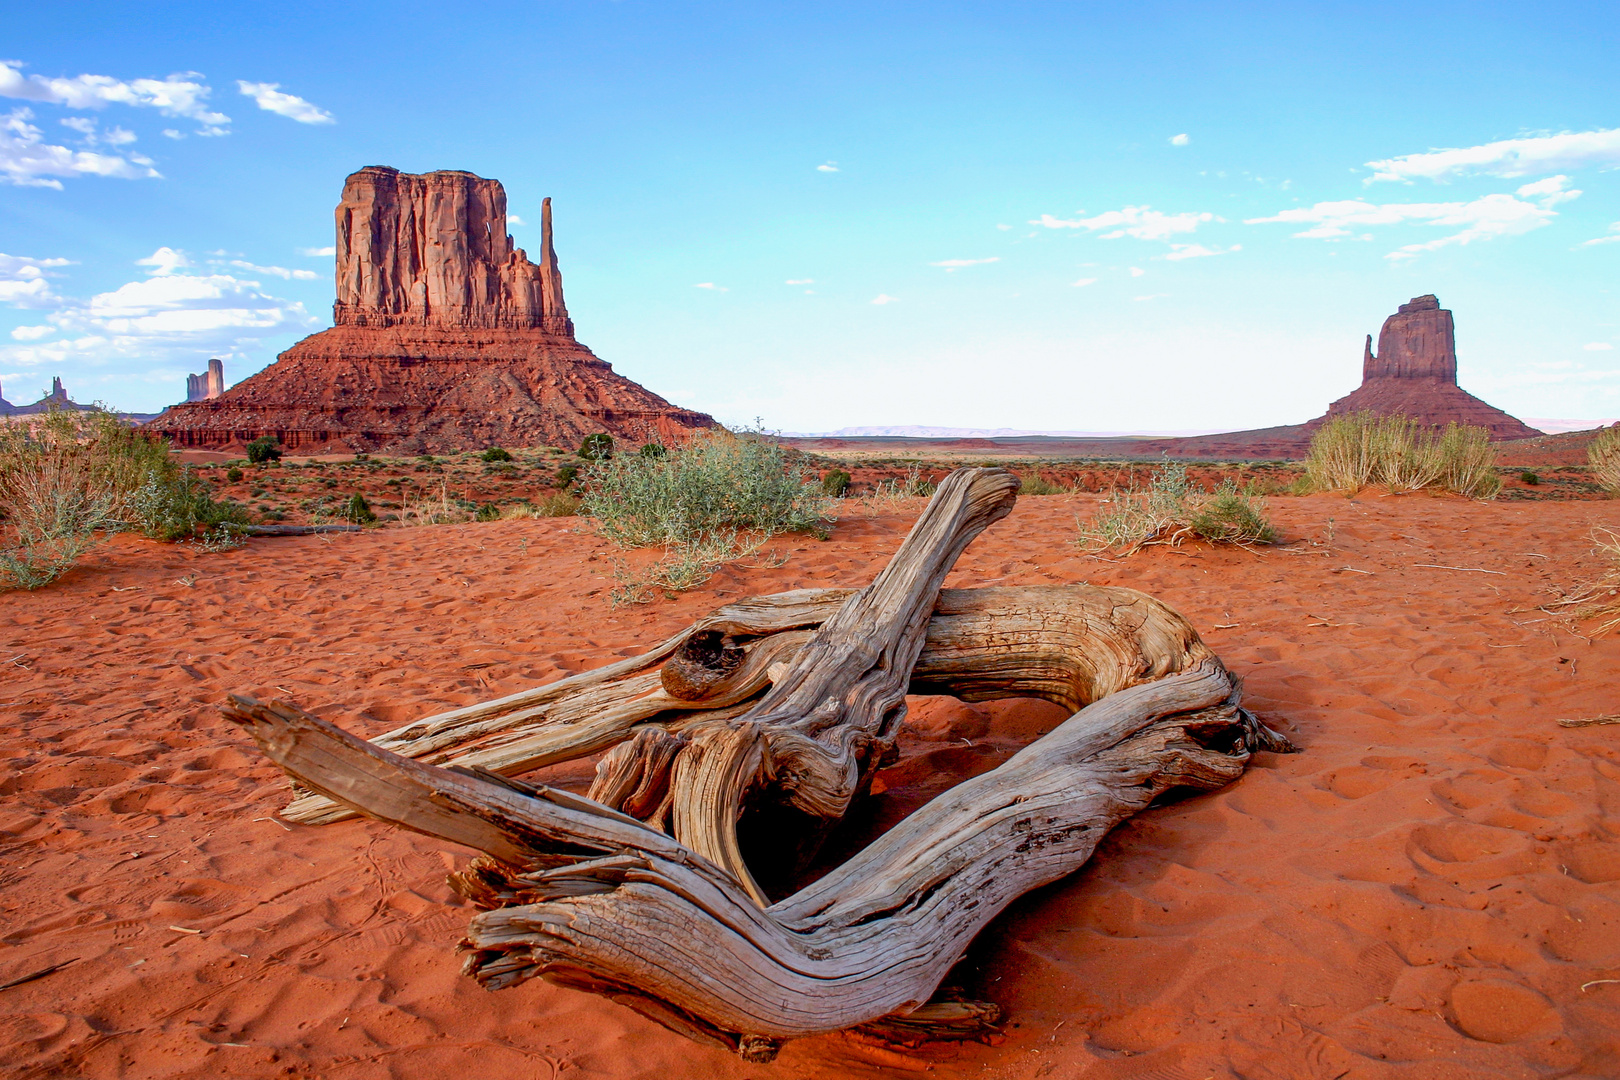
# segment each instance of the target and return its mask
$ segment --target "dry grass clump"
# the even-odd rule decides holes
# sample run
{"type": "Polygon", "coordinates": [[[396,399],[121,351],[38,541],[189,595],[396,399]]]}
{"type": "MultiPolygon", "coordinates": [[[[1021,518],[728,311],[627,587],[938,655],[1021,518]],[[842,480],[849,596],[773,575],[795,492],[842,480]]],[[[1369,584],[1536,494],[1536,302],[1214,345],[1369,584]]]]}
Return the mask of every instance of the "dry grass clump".
{"type": "Polygon", "coordinates": [[[0,423],[0,513],[5,519],[5,538],[0,550],[0,587],[35,589],[54,581],[99,542],[100,533],[136,530],[155,539],[170,541],[200,537],[209,550],[219,550],[233,542],[223,527],[246,520],[244,511],[232,504],[215,502],[205,486],[170,459],[167,441],[151,439],[105,410],[54,410],[42,416],[0,423]]]}
{"type": "Polygon", "coordinates": [[[1560,600],[1546,606],[1548,610],[1563,608],[1565,613],[1579,621],[1598,620],[1597,625],[1588,632],[1593,637],[1601,636],[1620,627],[1620,533],[1606,527],[1595,527],[1591,535],[1595,551],[1607,557],[1610,566],[1594,580],[1584,583],[1560,600]]]}
{"type": "Polygon", "coordinates": [[[832,503],[818,478],[774,441],[759,432],[702,432],[685,445],[669,449],[663,456],[621,455],[594,460],[586,472],[580,512],[592,518],[599,533],[622,548],[663,547],[665,555],[650,567],[636,568],[620,559],[615,575],[620,583],[614,602],[644,602],[657,590],[680,591],[704,584],[722,564],[753,555],[770,536],[788,531],[824,535],[832,503]]]}
{"type": "Polygon", "coordinates": [[[1213,543],[1256,544],[1273,542],[1276,533],[1264,515],[1264,501],[1239,491],[1230,478],[1211,494],[1194,489],[1184,464],[1167,461],[1154,472],[1147,489],[1114,490],[1104,509],[1088,521],[1080,521],[1080,544],[1090,552],[1118,549],[1126,556],[1153,544],[1177,545],[1192,535],[1213,543]]]}
{"type": "Polygon", "coordinates": [[[578,514],[582,500],[571,491],[559,491],[546,496],[535,502],[526,501],[500,507],[498,515],[500,520],[515,520],[554,517],[570,517],[578,514]]]}
{"type": "Polygon", "coordinates": [[[1065,494],[1070,494],[1072,489],[1047,481],[1037,471],[1032,471],[1026,476],[1020,476],[1020,487],[1017,495],[1024,496],[1045,496],[1065,494]]]}
{"type": "Polygon", "coordinates": [[[1331,418],[1314,434],[1306,461],[1306,478],[1314,490],[1355,492],[1376,484],[1396,493],[1437,487],[1475,498],[1491,498],[1500,490],[1501,482],[1495,470],[1495,454],[1485,428],[1451,423],[1441,431],[1405,416],[1381,416],[1367,411],[1331,418]]]}
{"type": "Polygon", "coordinates": [[[1595,482],[1611,492],[1620,494],[1620,423],[1601,430],[1589,445],[1588,460],[1595,482]]]}

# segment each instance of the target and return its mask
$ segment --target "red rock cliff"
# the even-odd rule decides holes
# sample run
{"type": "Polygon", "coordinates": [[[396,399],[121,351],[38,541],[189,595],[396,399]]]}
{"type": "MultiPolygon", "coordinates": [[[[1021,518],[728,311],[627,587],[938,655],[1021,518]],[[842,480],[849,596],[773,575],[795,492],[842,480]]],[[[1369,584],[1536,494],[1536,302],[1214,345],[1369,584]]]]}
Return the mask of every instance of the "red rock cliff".
{"type": "Polygon", "coordinates": [[[715,425],[710,416],[679,408],[616,372],[575,339],[553,246],[550,199],[544,201],[540,263],[532,264],[506,233],[506,199],[501,183],[455,170],[416,175],[370,166],[348,176],[336,214],[336,326],[298,342],[268,368],[215,397],[174,406],[149,425],[182,446],[228,448],[268,434],[301,453],[323,450],[442,451],[528,445],[576,446],[587,435],[601,431],[634,443],[678,440],[685,433],[715,425]]]}

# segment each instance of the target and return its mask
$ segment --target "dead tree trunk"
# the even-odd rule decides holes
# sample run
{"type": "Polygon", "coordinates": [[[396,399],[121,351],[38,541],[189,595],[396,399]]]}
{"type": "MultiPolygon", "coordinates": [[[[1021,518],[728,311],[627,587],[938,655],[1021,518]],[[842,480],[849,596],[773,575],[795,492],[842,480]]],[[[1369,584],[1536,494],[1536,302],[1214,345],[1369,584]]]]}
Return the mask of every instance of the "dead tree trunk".
{"type": "Polygon", "coordinates": [[[295,820],[330,820],[352,810],[465,845],[486,854],[452,881],[486,912],[472,920],[464,970],[492,989],[537,976],[610,996],[681,1032],[767,1059],[779,1040],[879,1021],[921,1030],[971,1028],[987,1011],[970,1003],[924,1005],[971,940],[1011,899],[1080,867],[1108,829],[1172,787],[1215,788],[1238,777],[1254,749],[1288,746],[1238,705],[1238,684],[1175,612],[1129,589],[1060,588],[938,591],[941,580],[969,540],[1010,509],[1017,480],[1001,470],[961,470],[948,478],[887,569],[865,590],[781,594],[725,608],[648,654],[526,693],[417,722],[371,744],[289,706],[234,698],[226,710],[281,767],[312,791],[287,811],[295,820]],[[954,787],[820,880],[773,905],[755,882],[736,841],[736,821],[749,806],[792,807],[804,828],[781,841],[810,850],[864,788],[894,744],[908,688],[975,699],[1040,695],[1080,711],[996,770],[954,787]],[[588,798],[503,777],[609,747],[588,798]]]}

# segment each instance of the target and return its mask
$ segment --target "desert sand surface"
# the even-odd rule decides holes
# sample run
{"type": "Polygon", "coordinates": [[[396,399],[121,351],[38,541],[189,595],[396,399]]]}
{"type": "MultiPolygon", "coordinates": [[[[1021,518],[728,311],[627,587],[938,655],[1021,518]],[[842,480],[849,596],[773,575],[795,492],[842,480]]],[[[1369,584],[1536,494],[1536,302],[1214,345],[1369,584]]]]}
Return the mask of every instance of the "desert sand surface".
{"type": "MultiPolygon", "coordinates": [[[[1221,791],[1159,806],[1119,827],[1082,872],[1020,899],[981,936],[960,972],[969,990],[1006,1009],[1005,1039],[900,1052],[843,1035],[788,1042],[775,1064],[758,1065],[691,1043],[604,999],[535,982],[491,994],[459,975],[454,947],[470,914],[443,882],[467,851],[368,821],[291,828],[276,821],[286,782],[215,708],[228,691],[289,700],[363,734],[633,655],[716,605],[749,594],[869,581],[898,545],[921,504],[877,515],[852,506],[827,540],[778,538],[767,561],[731,566],[700,590],[640,607],[609,607],[611,551],[573,519],[535,519],[267,540],[215,555],[120,536],[47,590],[0,595],[0,984],[72,960],[55,973],[0,991],[0,1068],[10,1077],[691,1078],[900,1076],[1203,1079],[1620,1076],[1620,727],[1559,728],[1556,719],[1619,712],[1620,639],[1586,640],[1535,607],[1600,568],[1587,533],[1620,523],[1616,502],[1493,502],[1371,495],[1274,499],[1269,508],[1287,543],[1270,549],[1157,548],[1114,562],[1074,548],[1074,517],[1096,508],[1094,494],[1027,498],[967,550],[946,586],[1095,582],[1143,589],[1182,611],[1246,683],[1246,703],[1303,747],[1299,755],[1260,755],[1243,779],[1221,791]]],[[[1035,701],[971,705],[917,699],[916,727],[843,844],[888,825],[954,781],[989,768],[1063,718],[1035,701]]],[[[590,772],[578,764],[549,778],[582,789],[590,772]]]]}

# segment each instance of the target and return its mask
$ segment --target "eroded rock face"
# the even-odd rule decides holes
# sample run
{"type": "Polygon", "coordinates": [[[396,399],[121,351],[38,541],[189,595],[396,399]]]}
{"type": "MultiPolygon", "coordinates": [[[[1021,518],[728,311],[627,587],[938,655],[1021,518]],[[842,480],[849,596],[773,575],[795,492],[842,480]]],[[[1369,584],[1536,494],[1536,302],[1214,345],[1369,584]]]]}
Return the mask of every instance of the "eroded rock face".
{"type": "Polygon", "coordinates": [[[1325,416],[1304,426],[1307,435],[1329,417],[1366,410],[1382,415],[1404,414],[1426,424],[1442,425],[1453,421],[1486,428],[1494,440],[1531,438],[1542,433],[1458,387],[1453,313],[1440,307],[1438,298],[1431,294],[1414,298],[1383,322],[1375,355],[1370,334],[1364,348],[1362,387],[1331,404],[1325,416]]]}
{"type": "Polygon", "coordinates": [[[171,407],[150,426],[184,447],[229,448],[269,434],[293,450],[430,452],[533,445],[577,446],[585,436],[603,431],[634,445],[655,439],[667,443],[715,424],[711,416],[679,408],[614,371],[574,338],[553,246],[550,199],[543,202],[541,259],[536,266],[506,233],[506,198],[501,183],[455,170],[416,175],[372,166],[348,176],[336,215],[336,326],[294,344],[270,367],[216,396],[171,407]]]}
{"type": "Polygon", "coordinates": [[[507,234],[506,197],[501,183],[456,170],[416,175],[373,165],[348,176],[336,214],[336,299],[333,322],[338,326],[537,329],[571,338],[573,330],[564,304],[561,277],[553,248],[549,197],[543,202],[541,260],[536,266],[507,234]]]}
{"type": "Polygon", "coordinates": [[[220,359],[214,358],[209,360],[205,374],[187,374],[187,394],[186,401],[191,402],[211,399],[220,396],[224,391],[223,363],[220,359]]]}

